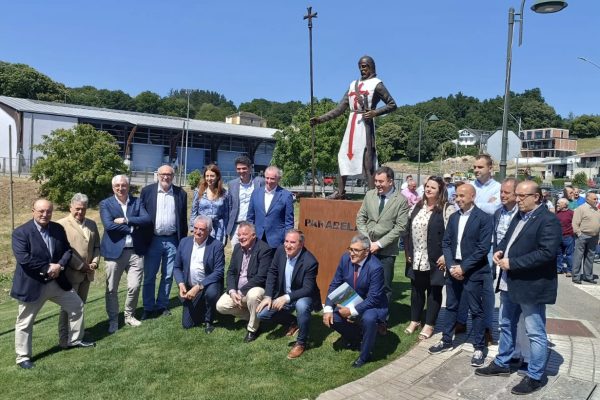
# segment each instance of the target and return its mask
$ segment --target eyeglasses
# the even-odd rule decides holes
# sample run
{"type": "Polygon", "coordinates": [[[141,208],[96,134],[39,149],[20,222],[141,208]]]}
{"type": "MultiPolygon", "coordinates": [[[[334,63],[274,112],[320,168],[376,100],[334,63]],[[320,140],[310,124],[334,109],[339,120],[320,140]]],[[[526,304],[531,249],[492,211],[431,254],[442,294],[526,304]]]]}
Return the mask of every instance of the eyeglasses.
{"type": "Polygon", "coordinates": [[[516,197],[519,198],[523,199],[529,196],[537,195],[539,193],[527,193],[523,194],[515,194],[516,197]]]}
{"type": "Polygon", "coordinates": [[[167,173],[162,173],[158,175],[161,177],[173,177],[174,175],[175,174],[167,173]]]}
{"type": "Polygon", "coordinates": [[[347,249],[351,254],[356,255],[361,253],[368,249],[365,248],[363,249],[357,249],[349,247],[347,249]]]}

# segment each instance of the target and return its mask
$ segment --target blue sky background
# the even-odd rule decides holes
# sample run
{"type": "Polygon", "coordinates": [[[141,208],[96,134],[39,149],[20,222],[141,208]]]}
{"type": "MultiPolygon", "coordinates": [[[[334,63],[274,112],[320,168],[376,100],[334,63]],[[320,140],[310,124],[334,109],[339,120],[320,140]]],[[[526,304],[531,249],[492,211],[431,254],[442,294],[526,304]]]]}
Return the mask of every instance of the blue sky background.
{"type": "MultiPolygon", "coordinates": [[[[358,76],[356,62],[361,55],[368,54],[375,58],[378,74],[399,104],[409,104],[459,92],[482,99],[503,95],[509,7],[520,8],[519,0],[342,1],[326,0],[301,1],[293,0],[237,1],[163,0],[128,1],[21,0],[3,3],[0,27],[0,60],[28,64],[55,80],[72,87],[87,85],[114,90],[120,89],[134,96],[147,89],[164,96],[172,88],[193,88],[217,91],[238,105],[254,98],[265,98],[272,101],[309,100],[308,35],[307,23],[302,18],[309,4],[319,13],[313,27],[315,96],[339,99],[352,79],[358,76]]],[[[537,14],[529,9],[535,0],[526,3],[523,46],[517,47],[517,28],[513,50],[512,90],[518,92],[539,86],[547,101],[560,115],[600,114],[600,69],[576,58],[582,56],[600,65],[600,0],[570,1],[567,8],[556,14],[537,14]]]]}

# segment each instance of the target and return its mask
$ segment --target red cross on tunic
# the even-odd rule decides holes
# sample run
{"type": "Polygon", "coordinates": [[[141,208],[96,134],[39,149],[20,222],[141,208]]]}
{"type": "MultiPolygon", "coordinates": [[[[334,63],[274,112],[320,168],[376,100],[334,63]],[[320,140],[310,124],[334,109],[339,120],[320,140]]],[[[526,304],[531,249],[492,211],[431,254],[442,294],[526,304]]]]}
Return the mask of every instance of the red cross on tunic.
{"type": "MultiPolygon", "coordinates": [[[[348,146],[348,150],[347,154],[349,159],[352,160],[353,156],[353,144],[354,132],[357,116],[357,112],[353,112],[352,117],[350,131],[348,146]]],[[[361,91],[364,82],[358,85],[358,95],[354,90],[348,94],[349,98],[355,96],[353,101],[354,105],[354,110],[358,109],[358,104],[359,95],[370,95],[368,90],[361,91]]]]}

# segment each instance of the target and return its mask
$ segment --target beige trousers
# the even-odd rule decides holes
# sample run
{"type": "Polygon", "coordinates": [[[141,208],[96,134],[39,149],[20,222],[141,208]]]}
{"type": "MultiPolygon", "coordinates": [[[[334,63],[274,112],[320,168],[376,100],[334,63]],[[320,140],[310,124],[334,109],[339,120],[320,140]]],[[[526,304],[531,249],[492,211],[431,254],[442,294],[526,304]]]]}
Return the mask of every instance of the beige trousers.
{"type": "MultiPolygon", "coordinates": [[[[69,280],[73,288],[73,290],[80,298],[86,304],[87,297],[89,292],[90,282],[87,277],[87,273],[78,273],[76,274],[72,274],[69,280]]],[[[68,314],[65,310],[61,310],[59,318],[58,333],[59,331],[59,344],[64,347],[68,345],[68,327],[69,321],[68,314]]],[[[85,322],[83,325],[85,326],[85,322]]]]}
{"type": "Polygon", "coordinates": [[[73,290],[67,291],[64,290],[53,280],[45,284],[37,301],[33,302],[18,302],[18,313],[15,328],[15,340],[16,362],[18,363],[30,359],[32,354],[32,338],[33,328],[36,316],[47,300],[57,303],[69,315],[69,328],[67,345],[83,339],[83,303],[79,297],[73,290]]]}
{"type": "Polygon", "coordinates": [[[106,310],[110,321],[117,321],[119,312],[118,288],[123,272],[127,272],[127,292],[124,310],[124,315],[126,318],[133,315],[137,306],[139,294],[143,276],[143,257],[136,255],[132,249],[126,248],[118,259],[105,259],[106,273],[106,310]]]}
{"type": "Polygon", "coordinates": [[[228,293],[226,293],[221,296],[216,305],[216,308],[219,313],[229,315],[233,315],[241,319],[249,321],[247,328],[249,332],[256,332],[259,327],[260,321],[257,317],[257,308],[264,296],[264,288],[258,287],[254,287],[248,291],[246,296],[242,297],[241,304],[242,302],[242,307],[236,307],[228,293]]]}

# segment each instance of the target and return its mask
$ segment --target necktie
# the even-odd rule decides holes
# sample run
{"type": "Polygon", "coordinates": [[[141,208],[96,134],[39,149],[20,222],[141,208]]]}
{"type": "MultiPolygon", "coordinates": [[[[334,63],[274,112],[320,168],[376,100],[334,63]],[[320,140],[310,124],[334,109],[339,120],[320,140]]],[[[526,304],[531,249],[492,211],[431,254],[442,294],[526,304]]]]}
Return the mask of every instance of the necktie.
{"type": "Polygon", "coordinates": [[[358,276],[358,271],[360,266],[357,264],[353,264],[354,270],[354,288],[356,288],[356,284],[358,276]]]}
{"type": "Polygon", "coordinates": [[[385,204],[385,195],[381,195],[380,197],[379,208],[379,214],[381,214],[384,208],[385,204]]]}

